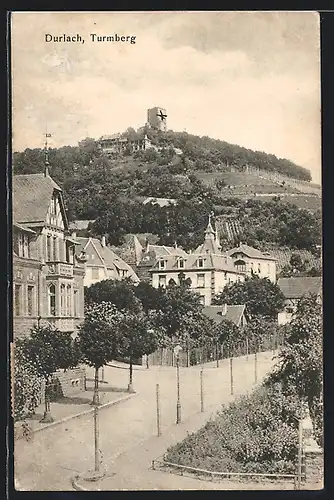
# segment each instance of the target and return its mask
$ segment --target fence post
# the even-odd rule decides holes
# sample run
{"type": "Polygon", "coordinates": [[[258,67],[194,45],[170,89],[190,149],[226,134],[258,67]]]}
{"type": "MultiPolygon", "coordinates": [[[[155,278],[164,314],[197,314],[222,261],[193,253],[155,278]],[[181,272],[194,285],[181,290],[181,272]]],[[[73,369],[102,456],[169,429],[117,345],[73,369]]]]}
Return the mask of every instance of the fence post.
{"type": "Polygon", "coordinates": [[[157,414],[157,435],[158,437],[161,436],[161,432],[160,413],[160,399],[159,388],[159,384],[156,384],[156,396],[157,414]]]}
{"type": "Polygon", "coordinates": [[[231,395],[233,395],[233,357],[231,357],[230,360],[230,381],[231,391],[231,395]]]}
{"type": "Polygon", "coordinates": [[[204,396],[203,379],[203,367],[201,367],[200,376],[200,389],[201,407],[201,412],[205,411],[204,410],[204,396]]]}

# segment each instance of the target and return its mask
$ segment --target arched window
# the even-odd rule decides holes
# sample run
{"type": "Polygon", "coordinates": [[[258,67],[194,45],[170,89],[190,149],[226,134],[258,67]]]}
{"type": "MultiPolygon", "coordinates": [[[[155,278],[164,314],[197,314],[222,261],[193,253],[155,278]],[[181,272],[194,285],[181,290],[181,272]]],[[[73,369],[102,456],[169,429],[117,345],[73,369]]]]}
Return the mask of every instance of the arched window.
{"type": "Polygon", "coordinates": [[[50,284],[48,288],[49,309],[49,315],[51,316],[55,316],[56,314],[56,291],[55,286],[54,284],[50,284]]]}
{"type": "Polygon", "coordinates": [[[238,271],[242,271],[245,272],[246,270],[246,264],[244,260],[243,260],[240,259],[235,261],[234,265],[238,271]]]}

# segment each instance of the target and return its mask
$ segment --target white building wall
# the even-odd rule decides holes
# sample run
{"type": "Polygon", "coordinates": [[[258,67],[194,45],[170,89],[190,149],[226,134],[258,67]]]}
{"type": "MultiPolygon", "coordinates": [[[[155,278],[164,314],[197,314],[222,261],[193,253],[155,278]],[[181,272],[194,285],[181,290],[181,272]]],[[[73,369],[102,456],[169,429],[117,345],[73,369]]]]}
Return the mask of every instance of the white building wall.
{"type": "Polygon", "coordinates": [[[94,267],[88,266],[86,265],[84,281],[84,286],[88,287],[97,282],[107,279],[107,276],[105,268],[101,267],[94,267]]]}

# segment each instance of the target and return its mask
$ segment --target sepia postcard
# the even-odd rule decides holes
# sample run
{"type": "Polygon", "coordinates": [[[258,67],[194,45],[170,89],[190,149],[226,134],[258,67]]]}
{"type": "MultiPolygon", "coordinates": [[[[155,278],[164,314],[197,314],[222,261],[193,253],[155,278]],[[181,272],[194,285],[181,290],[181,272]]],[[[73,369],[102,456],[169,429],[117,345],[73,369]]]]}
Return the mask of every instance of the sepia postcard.
{"type": "Polygon", "coordinates": [[[12,261],[11,410],[13,433],[14,489],[20,491],[219,490],[321,490],[323,486],[322,275],[321,101],[320,96],[320,18],[318,12],[278,11],[156,11],[124,12],[12,11],[9,22],[12,113],[12,261]]]}

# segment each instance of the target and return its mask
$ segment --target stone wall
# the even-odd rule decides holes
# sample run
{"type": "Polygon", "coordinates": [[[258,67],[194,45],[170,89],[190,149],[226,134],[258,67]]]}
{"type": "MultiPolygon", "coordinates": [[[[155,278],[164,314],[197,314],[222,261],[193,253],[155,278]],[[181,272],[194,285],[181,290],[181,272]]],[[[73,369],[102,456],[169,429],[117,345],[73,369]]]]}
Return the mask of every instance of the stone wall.
{"type": "MultiPolygon", "coordinates": [[[[70,397],[84,391],[85,389],[85,367],[78,367],[73,369],[65,371],[59,370],[53,374],[58,378],[61,385],[64,397],[70,397]]],[[[41,403],[44,403],[44,383],[42,389],[41,399],[41,403]]]]}

